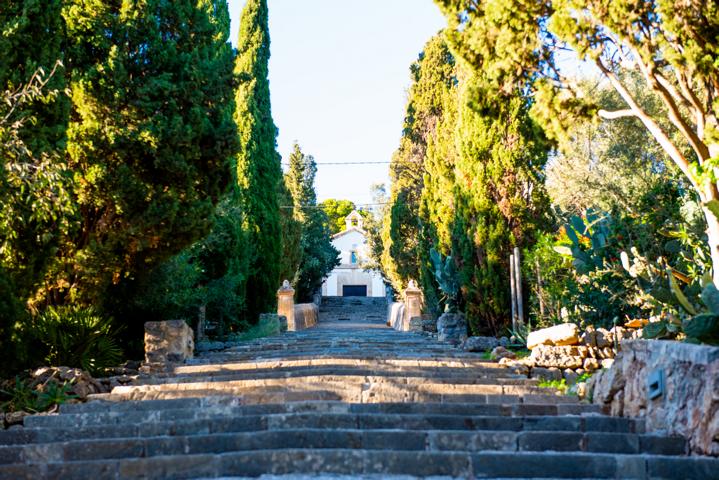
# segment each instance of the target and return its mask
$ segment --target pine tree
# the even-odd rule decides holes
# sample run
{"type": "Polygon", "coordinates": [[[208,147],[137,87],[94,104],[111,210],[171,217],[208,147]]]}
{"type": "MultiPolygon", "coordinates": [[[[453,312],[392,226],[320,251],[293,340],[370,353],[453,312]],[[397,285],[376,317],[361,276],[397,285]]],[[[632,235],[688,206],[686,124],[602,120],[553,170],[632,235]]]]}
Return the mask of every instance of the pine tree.
{"type": "Polygon", "coordinates": [[[321,286],[324,279],[335,266],[339,265],[339,253],[331,243],[328,217],[322,209],[317,207],[316,194],[314,185],[317,168],[314,158],[310,155],[304,155],[296,142],[289,158],[289,169],[285,177],[287,186],[292,196],[295,207],[294,216],[301,226],[300,260],[295,287],[298,301],[310,301],[321,286]]]}
{"type": "Polygon", "coordinates": [[[73,110],[68,132],[68,163],[74,174],[74,188],[81,219],[79,231],[64,245],[64,269],[48,280],[54,302],[76,300],[104,305],[122,312],[135,277],[209,233],[213,210],[230,181],[230,159],[238,149],[236,126],[232,119],[233,51],[229,42],[229,16],[226,0],[118,2],[67,0],[63,11],[68,33],[68,65],[71,75],[73,110]]]}
{"type": "Polygon", "coordinates": [[[281,225],[277,192],[282,178],[279,155],[276,151],[277,130],[271,116],[268,64],[270,56],[270,42],[267,0],[248,0],[242,12],[235,69],[240,81],[236,94],[236,106],[235,119],[240,132],[240,152],[237,158],[237,173],[239,205],[245,216],[244,228],[248,234],[246,249],[253,252],[247,279],[247,318],[252,322],[256,322],[259,314],[275,310],[277,289],[280,281],[281,225]]]}

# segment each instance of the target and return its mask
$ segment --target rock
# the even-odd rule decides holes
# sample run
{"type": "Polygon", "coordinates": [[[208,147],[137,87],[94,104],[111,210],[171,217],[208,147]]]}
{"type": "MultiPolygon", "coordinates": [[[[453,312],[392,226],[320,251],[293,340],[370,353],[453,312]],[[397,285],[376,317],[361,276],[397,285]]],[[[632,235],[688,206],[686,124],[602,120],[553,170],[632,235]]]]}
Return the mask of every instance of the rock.
{"type": "Polygon", "coordinates": [[[499,340],[499,346],[505,347],[505,348],[509,346],[510,342],[510,340],[508,337],[504,336],[501,336],[499,340]]]}
{"type": "Polygon", "coordinates": [[[548,346],[542,345],[534,348],[529,357],[534,364],[541,367],[555,367],[564,369],[569,368],[573,369],[578,368],[583,368],[584,360],[588,356],[588,351],[587,347],[579,346],[548,346]]]}
{"type": "Polygon", "coordinates": [[[442,342],[447,342],[456,345],[461,344],[467,337],[467,323],[464,315],[460,313],[444,313],[438,320],[437,324],[438,336],[438,340],[442,342]]]}
{"type": "Polygon", "coordinates": [[[481,352],[490,351],[499,345],[499,341],[495,337],[479,336],[473,336],[467,338],[462,345],[462,349],[466,351],[473,352],[481,352]]]}
{"type": "Polygon", "coordinates": [[[500,360],[506,358],[512,359],[516,359],[516,354],[501,346],[497,346],[492,350],[490,354],[490,358],[494,360],[500,360]]]}
{"type": "Polygon", "coordinates": [[[611,368],[614,363],[614,359],[608,358],[601,360],[601,366],[604,370],[605,369],[611,368]]]}
{"type": "Polygon", "coordinates": [[[188,359],[193,357],[194,347],[194,338],[193,331],[184,320],[172,320],[168,321],[145,322],[145,364],[158,364],[181,363],[188,359]]]}
{"type": "Polygon", "coordinates": [[[552,381],[557,381],[562,379],[562,372],[557,368],[553,368],[535,367],[531,369],[531,378],[535,378],[543,380],[552,381]]]}
{"type": "Polygon", "coordinates": [[[437,333],[437,322],[433,316],[429,315],[421,315],[422,321],[421,325],[422,327],[422,331],[432,333],[437,333]]]}
{"type": "Polygon", "coordinates": [[[29,387],[34,388],[44,389],[49,382],[54,382],[60,385],[67,383],[71,385],[68,393],[75,396],[80,400],[85,401],[90,394],[105,393],[109,390],[103,384],[93,377],[87,372],[80,369],[61,366],[62,367],[44,367],[37,369],[31,373],[32,381],[29,387]]]}
{"type": "Polygon", "coordinates": [[[610,345],[606,338],[608,331],[605,329],[600,328],[595,330],[594,328],[590,326],[585,331],[582,335],[581,339],[581,343],[589,347],[600,348],[606,347],[610,345]]]}
{"type": "Polygon", "coordinates": [[[535,331],[530,333],[527,338],[527,348],[532,349],[540,345],[551,345],[558,346],[575,345],[579,343],[579,326],[570,323],[563,324],[535,331]]]}
{"type": "Polygon", "coordinates": [[[600,365],[598,360],[594,358],[586,358],[584,361],[583,367],[585,371],[591,372],[599,369],[600,365]]]}
{"type": "Polygon", "coordinates": [[[521,375],[529,376],[530,370],[529,366],[520,361],[506,357],[499,360],[499,364],[505,366],[511,370],[516,374],[521,375]]]}
{"type": "Polygon", "coordinates": [[[412,332],[419,333],[424,331],[422,327],[422,317],[420,316],[416,316],[411,318],[410,317],[409,325],[409,329],[408,331],[412,332]]]}
{"type": "Polygon", "coordinates": [[[574,385],[573,392],[576,393],[580,400],[586,399],[587,395],[587,383],[585,382],[580,382],[574,385]]]}
{"type": "Polygon", "coordinates": [[[25,417],[29,416],[30,414],[24,411],[18,411],[14,412],[6,413],[4,421],[8,428],[17,425],[22,425],[25,417]]]}
{"type": "Polygon", "coordinates": [[[567,369],[563,371],[563,376],[565,380],[568,385],[574,385],[576,382],[579,376],[576,372],[570,369],[567,369]]]}

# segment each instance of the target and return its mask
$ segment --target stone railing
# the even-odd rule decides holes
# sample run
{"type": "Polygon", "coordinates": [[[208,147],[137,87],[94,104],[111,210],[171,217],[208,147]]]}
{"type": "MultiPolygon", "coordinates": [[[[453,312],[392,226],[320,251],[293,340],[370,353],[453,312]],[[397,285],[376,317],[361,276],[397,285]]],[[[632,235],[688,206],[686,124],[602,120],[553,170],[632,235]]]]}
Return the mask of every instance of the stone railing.
{"type": "Polygon", "coordinates": [[[422,316],[422,291],[416,285],[414,281],[410,281],[408,286],[404,293],[404,302],[395,302],[390,304],[388,308],[388,315],[387,322],[389,326],[399,331],[408,331],[412,330],[411,325],[411,319],[422,316]]]}
{"type": "Polygon", "coordinates": [[[674,341],[644,340],[623,341],[621,349],[611,368],[599,372],[590,380],[594,403],[605,406],[614,416],[645,417],[647,432],[665,432],[686,437],[692,453],[719,456],[719,347],[693,345],[674,341]]]}
{"type": "Polygon", "coordinates": [[[302,330],[316,325],[319,320],[319,307],[316,303],[302,304],[294,305],[294,289],[290,286],[289,281],[285,280],[282,286],[277,292],[278,298],[278,315],[287,317],[287,331],[295,331],[302,330]]]}

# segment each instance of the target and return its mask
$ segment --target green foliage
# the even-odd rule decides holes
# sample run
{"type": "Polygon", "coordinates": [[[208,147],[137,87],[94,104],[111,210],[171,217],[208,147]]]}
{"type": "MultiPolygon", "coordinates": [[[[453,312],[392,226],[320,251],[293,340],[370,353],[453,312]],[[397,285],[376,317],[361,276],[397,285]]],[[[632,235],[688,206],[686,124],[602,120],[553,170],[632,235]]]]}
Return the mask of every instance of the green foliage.
{"type": "Polygon", "coordinates": [[[111,310],[129,299],[121,299],[113,293],[130,290],[119,284],[133,282],[154,266],[209,233],[214,205],[225,191],[229,176],[229,160],[237,149],[236,126],[232,119],[233,51],[228,41],[229,19],[226,2],[183,0],[169,3],[159,0],[128,4],[71,0],[64,3],[63,12],[66,28],[73,110],[68,130],[67,154],[73,175],[73,191],[81,218],[80,227],[62,248],[62,264],[53,274],[45,299],[95,304],[111,310]]]}
{"type": "Polygon", "coordinates": [[[295,287],[297,300],[301,302],[311,301],[312,297],[320,288],[325,277],[340,263],[339,253],[334,247],[331,242],[328,216],[321,208],[317,208],[316,196],[314,183],[317,169],[313,156],[303,154],[297,143],[289,159],[289,170],[285,177],[285,182],[293,200],[294,210],[294,217],[299,223],[301,227],[300,248],[300,260],[295,278],[295,287]]]}
{"type": "Polygon", "coordinates": [[[278,317],[273,315],[261,317],[258,323],[243,332],[231,335],[227,337],[227,341],[249,341],[276,335],[280,333],[280,326],[278,317]]]}
{"type": "Polygon", "coordinates": [[[276,151],[277,130],[271,116],[268,64],[270,56],[270,39],[267,0],[248,0],[242,12],[237,48],[238,54],[235,65],[235,72],[239,79],[239,85],[236,91],[236,109],[234,117],[240,132],[240,152],[236,159],[237,191],[238,204],[244,216],[243,228],[246,233],[246,242],[241,250],[251,252],[246,281],[245,317],[249,323],[256,323],[261,313],[274,311],[276,307],[276,291],[279,285],[281,265],[280,256],[282,251],[281,240],[282,235],[278,196],[282,174],[279,155],[276,151]]]}
{"type": "Polygon", "coordinates": [[[425,299],[433,310],[439,308],[439,294],[429,262],[429,249],[434,246],[446,254],[448,250],[435,244],[435,235],[424,232],[435,225],[434,213],[438,211],[447,212],[434,200],[434,196],[446,199],[447,190],[441,193],[425,184],[440,176],[432,171],[432,162],[443,163],[436,168],[442,168],[449,158],[441,158],[434,145],[439,142],[440,130],[447,137],[452,124],[450,98],[456,82],[454,61],[442,37],[438,35],[428,41],[418,59],[411,67],[412,83],[409,92],[400,146],[393,156],[390,167],[391,187],[389,205],[384,216],[381,234],[383,250],[381,261],[382,270],[396,291],[403,291],[411,278],[420,281],[425,291],[425,299]]]}
{"type": "Polygon", "coordinates": [[[321,203],[320,205],[328,218],[328,227],[333,235],[345,230],[345,219],[356,207],[354,203],[348,200],[344,200],[328,199],[321,203]]]}
{"type": "Polygon", "coordinates": [[[555,390],[564,395],[568,394],[569,388],[564,378],[560,380],[541,380],[537,385],[538,387],[543,388],[555,390]]]}
{"type": "Polygon", "coordinates": [[[116,341],[118,331],[113,327],[111,319],[98,315],[93,309],[74,306],[66,307],[49,307],[31,321],[27,334],[31,336],[38,350],[35,354],[48,365],[80,368],[96,375],[102,374],[107,369],[118,365],[122,359],[122,351],[116,341]]]}
{"type": "Polygon", "coordinates": [[[53,407],[61,405],[69,400],[77,398],[76,395],[69,393],[72,388],[72,384],[68,382],[64,382],[61,384],[54,379],[52,379],[43,385],[38,385],[37,388],[33,388],[28,380],[24,380],[16,376],[14,382],[7,390],[0,388],[0,411],[5,412],[23,411],[30,413],[38,413],[47,411],[53,407]]]}

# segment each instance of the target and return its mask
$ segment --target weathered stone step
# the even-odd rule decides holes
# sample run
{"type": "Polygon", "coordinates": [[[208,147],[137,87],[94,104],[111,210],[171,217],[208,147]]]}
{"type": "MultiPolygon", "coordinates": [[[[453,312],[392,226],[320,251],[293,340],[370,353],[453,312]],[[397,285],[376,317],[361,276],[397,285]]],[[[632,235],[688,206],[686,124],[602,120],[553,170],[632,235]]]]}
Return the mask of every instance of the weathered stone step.
{"type": "Polygon", "coordinates": [[[637,433],[637,425],[643,425],[633,421],[601,416],[538,416],[514,417],[508,416],[509,409],[499,405],[484,405],[482,409],[475,407],[473,414],[459,413],[446,414],[429,412],[421,413],[387,413],[316,411],[285,413],[278,408],[272,413],[256,412],[241,406],[230,406],[205,409],[183,409],[91,412],[54,415],[38,415],[25,418],[25,429],[40,428],[72,429],[103,425],[111,426],[115,425],[176,422],[180,421],[246,418],[249,425],[259,425],[261,429],[286,427],[301,428],[370,428],[387,429],[392,428],[415,429],[476,429],[517,430],[523,427],[531,430],[606,431],[617,433],[637,433]]]}
{"type": "Polygon", "coordinates": [[[443,430],[317,429],[294,429],[152,437],[70,441],[16,446],[0,446],[0,464],[82,461],[209,453],[220,454],[229,452],[296,448],[309,449],[339,449],[437,451],[467,452],[471,453],[491,451],[549,451],[636,454],[685,455],[687,442],[682,438],[669,438],[646,435],[618,433],[535,431],[465,431],[443,430]]]}
{"type": "Polygon", "coordinates": [[[539,380],[511,374],[511,372],[489,371],[482,371],[472,374],[467,370],[456,372],[386,371],[378,370],[347,368],[319,368],[285,369],[281,368],[258,372],[222,372],[182,374],[171,376],[160,376],[138,380],[139,385],[157,385],[171,383],[192,383],[200,379],[213,382],[256,382],[262,380],[293,379],[307,379],[312,380],[322,378],[329,382],[345,381],[349,384],[353,383],[368,382],[387,383],[412,385],[430,382],[435,383],[465,385],[471,384],[484,385],[514,385],[537,386],[539,380]]]}
{"type": "Polygon", "coordinates": [[[205,357],[188,360],[188,364],[180,366],[174,368],[173,373],[207,373],[215,371],[260,371],[279,368],[336,367],[358,368],[362,367],[373,369],[381,368],[458,369],[476,369],[482,371],[491,371],[502,372],[508,370],[497,363],[477,358],[469,359],[457,359],[451,358],[437,359],[354,358],[346,357],[313,357],[288,360],[279,359],[273,360],[238,362],[225,362],[214,364],[203,360],[209,360],[205,357]]]}
{"type": "Polygon", "coordinates": [[[31,479],[43,478],[84,479],[170,479],[228,477],[257,477],[264,474],[284,475],[289,474],[396,474],[422,476],[444,476],[468,478],[482,477],[501,478],[656,478],[707,479],[716,478],[719,460],[706,458],[589,453],[513,452],[486,452],[471,454],[460,452],[432,452],[336,449],[288,449],[247,451],[218,454],[203,454],[70,462],[45,462],[28,465],[0,465],[0,478],[31,479]]]}

